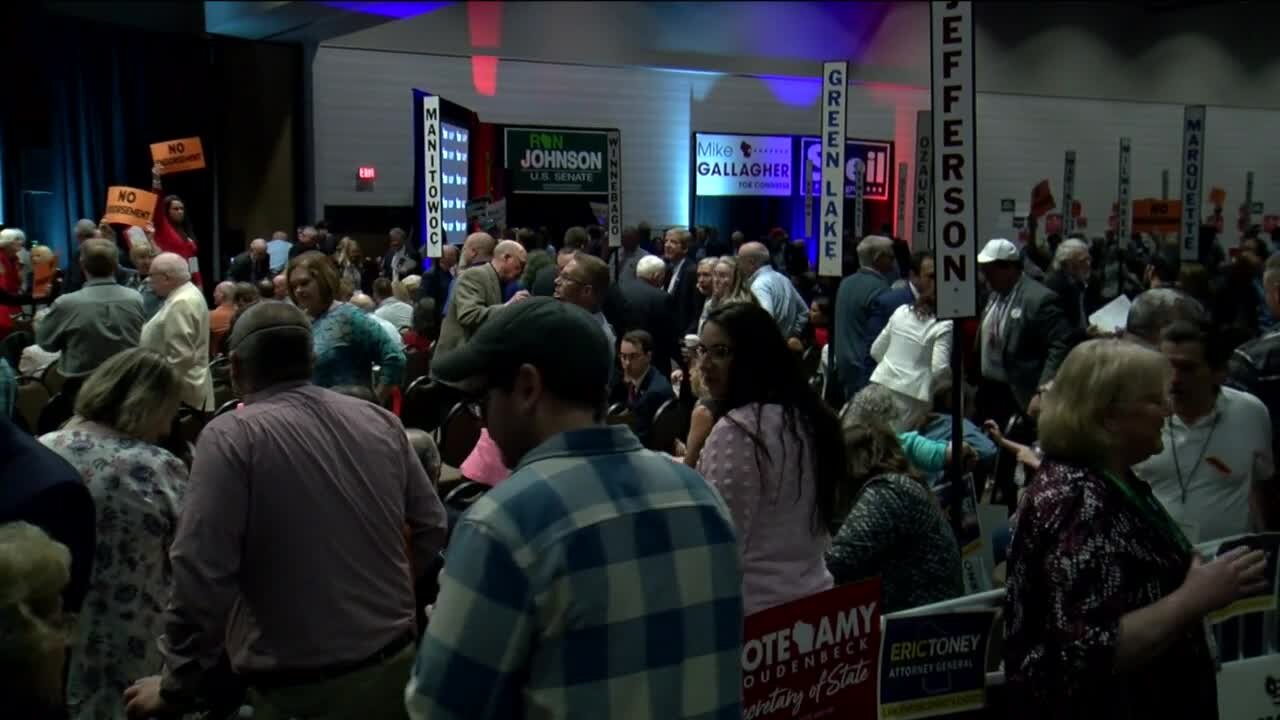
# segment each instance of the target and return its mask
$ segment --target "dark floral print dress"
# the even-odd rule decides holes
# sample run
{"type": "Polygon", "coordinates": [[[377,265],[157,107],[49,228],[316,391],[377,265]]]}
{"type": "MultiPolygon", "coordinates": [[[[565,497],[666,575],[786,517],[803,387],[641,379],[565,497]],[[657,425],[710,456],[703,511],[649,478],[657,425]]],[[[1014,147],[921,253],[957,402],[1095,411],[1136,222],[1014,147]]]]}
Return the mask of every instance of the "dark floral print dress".
{"type": "Polygon", "coordinates": [[[1212,719],[1217,717],[1216,670],[1202,622],[1188,625],[1168,648],[1135,671],[1121,674],[1114,670],[1121,617],[1166,597],[1183,583],[1192,558],[1176,537],[1139,505],[1154,499],[1148,486],[1133,475],[1113,479],[1085,468],[1047,460],[1021,500],[1009,552],[1005,615],[1006,643],[1004,656],[1011,718],[1087,718],[1091,720],[1158,718],[1212,719]],[[1126,482],[1132,498],[1117,486],[1126,482]]]}

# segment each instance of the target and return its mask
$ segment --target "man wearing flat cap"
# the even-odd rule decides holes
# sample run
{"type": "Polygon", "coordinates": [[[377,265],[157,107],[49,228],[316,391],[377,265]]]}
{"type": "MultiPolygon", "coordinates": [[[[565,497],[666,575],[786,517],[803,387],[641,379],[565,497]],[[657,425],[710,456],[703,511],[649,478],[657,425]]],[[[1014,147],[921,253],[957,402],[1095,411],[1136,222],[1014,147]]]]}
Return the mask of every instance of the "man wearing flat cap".
{"type": "Polygon", "coordinates": [[[599,716],[661,719],[740,716],[741,581],[733,523],[722,500],[695,471],[644,449],[628,427],[601,424],[612,349],[599,322],[579,306],[549,298],[535,298],[497,311],[462,348],[433,361],[432,377],[472,395],[512,475],[478,500],[457,524],[446,558],[440,590],[405,697],[413,720],[599,716]]]}

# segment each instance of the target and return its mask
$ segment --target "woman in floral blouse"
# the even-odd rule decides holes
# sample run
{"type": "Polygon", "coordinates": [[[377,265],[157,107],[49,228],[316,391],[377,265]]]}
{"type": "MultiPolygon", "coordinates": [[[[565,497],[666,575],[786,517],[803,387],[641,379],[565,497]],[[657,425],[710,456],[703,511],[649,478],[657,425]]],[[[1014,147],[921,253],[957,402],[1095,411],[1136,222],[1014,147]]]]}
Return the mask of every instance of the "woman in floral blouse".
{"type": "Polygon", "coordinates": [[[1068,356],[1043,399],[1038,429],[1045,460],[1020,502],[1008,562],[1005,662],[1011,717],[1062,718],[1217,718],[1215,666],[1207,644],[1203,619],[1209,613],[1263,587],[1264,553],[1231,553],[1203,563],[1177,525],[1129,467],[1161,450],[1161,426],[1170,412],[1166,393],[1172,370],[1163,355],[1126,340],[1091,340],[1076,347],[1068,356]]]}
{"type": "Polygon", "coordinates": [[[176,457],[155,444],[168,430],[178,409],[178,378],[161,356],[145,349],[134,349],[114,355],[89,376],[77,396],[75,416],[64,429],[42,436],[39,440],[79,470],[94,499],[96,510],[97,549],[90,584],[73,643],[67,687],[69,717],[73,720],[125,719],[123,693],[136,679],[157,673],[163,664],[154,640],[162,633],[162,612],[170,590],[171,574],[168,555],[187,478],[187,469],[176,457]]]}

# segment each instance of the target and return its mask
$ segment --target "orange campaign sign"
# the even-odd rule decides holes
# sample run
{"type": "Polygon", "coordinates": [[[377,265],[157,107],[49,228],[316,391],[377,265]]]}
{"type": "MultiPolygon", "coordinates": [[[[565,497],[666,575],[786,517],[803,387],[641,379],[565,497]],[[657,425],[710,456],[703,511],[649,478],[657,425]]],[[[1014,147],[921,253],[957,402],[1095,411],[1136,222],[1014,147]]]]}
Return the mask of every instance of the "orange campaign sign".
{"type": "Polygon", "coordinates": [[[1209,193],[1210,205],[1219,208],[1225,207],[1226,197],[1226,192],[1223,188],[1214,186],[1209,193]]]}
{"type": "Polygon", "coordinates": [[[182,139],[151,144],[151,152],[154,163],[160,166],[164,174],[205,168],[206,164],[201,141],[199,137],[191,137],[182,139]]]}
{"type": "Polygon", "coordinates": [[[108,188],[106,208],[103,220],[108,223],[144,227],[152,221],[158,198],[155,193],[123,186],[113,186],[108,188]]]}
{"type": "Polygon", "coordinates": [[[1153,234],[1179,233],[1181,217],[1182,205],[1180,200],[1145,199],[1133,201],[1132,231],[1153,234]]]}

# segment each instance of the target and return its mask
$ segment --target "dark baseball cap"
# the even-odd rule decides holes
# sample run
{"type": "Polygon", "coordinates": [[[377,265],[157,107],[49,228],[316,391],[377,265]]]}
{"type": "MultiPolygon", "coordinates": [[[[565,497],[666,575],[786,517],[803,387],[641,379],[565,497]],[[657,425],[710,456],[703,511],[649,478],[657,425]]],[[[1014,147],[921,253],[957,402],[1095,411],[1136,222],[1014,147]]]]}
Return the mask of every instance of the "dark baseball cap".
{"type": "Polygon", "coordinates": [[[578,306],[549,297],[536,297],[501,308],[493,314],[464,345],[432,360],[431,377],[440,383],[474,394],[483,393],[497,377],[510,373],[524,363],[537,367],[552,390],[579,384],[603,388],[608,383],[612,367],[612,348],[598,320],[578,306]]]}

